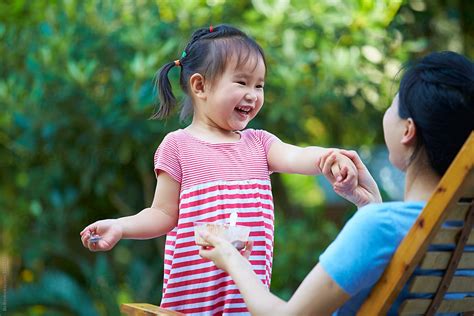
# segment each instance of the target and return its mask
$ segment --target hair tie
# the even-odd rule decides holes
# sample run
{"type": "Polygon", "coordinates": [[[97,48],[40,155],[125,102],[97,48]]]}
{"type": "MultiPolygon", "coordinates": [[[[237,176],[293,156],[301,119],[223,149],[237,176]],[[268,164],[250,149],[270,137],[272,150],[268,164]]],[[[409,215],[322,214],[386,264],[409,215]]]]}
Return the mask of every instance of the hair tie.
{"type": "Polygon", "coordinates": [[[209,32],[212,33],[213,32],[213,28],[212,23],[209,28],[209,32]]]}
{"type": "Polygon", "coordinates": [[[180,67],[181,65],[181,63],[179,59],[174,61],[174,65],[180,67]]]}

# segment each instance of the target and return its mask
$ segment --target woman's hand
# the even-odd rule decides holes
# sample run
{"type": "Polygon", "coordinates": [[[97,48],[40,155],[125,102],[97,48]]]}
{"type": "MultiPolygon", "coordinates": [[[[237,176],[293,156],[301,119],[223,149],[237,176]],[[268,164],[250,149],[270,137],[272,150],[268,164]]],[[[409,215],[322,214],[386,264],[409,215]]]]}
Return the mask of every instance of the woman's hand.
{"type": "Polygon", "coordinates": [[[101,220],[91,224],[82,230],[80,234],[83,245],[91,251],[107,251],[113,248],[116,244],[122,237],[123,231],[121,226],[116,219],[109,219],[105,220],[101,220]],[[97,238],[97,241],[92,241],[91,237],[97,238]]]}
{"type": "Polygon", "coordinates": [[[238,264],[239,260],[243,260],[242,256],[248,259],[252,250],[253,244],[250,240],[247,242],[245,247],[240,253],[230,242],[215,235],[206,232],[202,232],[200,237],[213,246],[207,247],[202,247],[199,252],[199,255],[204,258],[208,259],[214,262],[217,267],[222,269],[227,272],[228,272],[231,265],[238,264]]]}
{"type": "Polygon", "coordinates": [[[358,207],[361,207],[370,203],[378,203],[382,202],[381,196],[377,185],[373,178],[366,167],[363,163],[358,155],[355,151],[341,150],[336,150],[338,151],[329,152],[321,158],[320,167],[324,175],[333,186],[334,191],[341,196],[354,204],[358,207]],[[339,156],[341,154],[349,158],[354,164],[357,170],[358,178],[356,187],[352,188],[338,178],[335,177],[332,168],[339,156]]]}

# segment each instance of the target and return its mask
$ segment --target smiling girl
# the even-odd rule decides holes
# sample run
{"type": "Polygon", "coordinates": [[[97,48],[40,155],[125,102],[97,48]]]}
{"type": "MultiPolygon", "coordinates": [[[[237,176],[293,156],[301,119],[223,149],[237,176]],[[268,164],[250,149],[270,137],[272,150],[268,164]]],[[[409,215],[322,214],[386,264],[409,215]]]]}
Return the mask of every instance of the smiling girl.
{"type": "MultiPolygon", "coordinates": [[[[281,172],[311,175],[321,174],[320,158],[330,150],[319,147],[303,148],[284,143],[275,136],[263,130],[245,129],[263,106],[266,65],[263,50],[255,41],[236,28],[224,24],[211,28],[203,28],[196,31],[185,48],[180,59],[164,65],[160,71],[158,81],[160,107],[154,118],[167,118],[177,104],[167,75],[173,67],[180,67],[180,85],[187,97],[181,110],[181,119],[192,114],[192,122],[186,128],[171,132],[163,140],[155,154],[154,165],[157,182],[154,199],[151,206],[132,216],[99,221],[87,226],[81,233],[83,245],[93,251],[110,250],[121,238],[136,239],[154,238],[166,234],[163,293],[161,307],[179,311],[186,314],[212,315],[247,314],[247,308],[239,291],[227,273],[216,267],[214,263],[199,257],[199,248],[194,241],[194,222],[227,222],[231,213],[237,212],[239,225],[251,227],[250,238],[254,245],[249,258],[253,270],[265,287],[269,288],[271,275],[273,252],[274,216],[270,177],[270,172],[281,172]],[[100,235],[100,240],[93,242],[90,237],[100,235]]],[[[358,186],[355,166],[349,158],[341,154],[332,166],[332,172],[347,189],[358,186]]]]}

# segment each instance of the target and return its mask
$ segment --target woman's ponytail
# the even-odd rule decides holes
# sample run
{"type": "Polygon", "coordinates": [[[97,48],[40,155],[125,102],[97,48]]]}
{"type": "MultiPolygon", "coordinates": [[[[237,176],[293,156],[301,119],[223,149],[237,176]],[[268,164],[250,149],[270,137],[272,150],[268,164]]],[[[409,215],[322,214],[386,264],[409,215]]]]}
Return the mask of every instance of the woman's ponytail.
{"type": "Polygon", "coordinates": [[[175,66],[176,66],[176,62],[171,62],[164,65],[159,71],[155,80],[156,84],[159,94],[159,107],[157,112],[152,115],[151,119],[160,119],[167,118],[175,107],[177,103],[176,99],[172,91],[172,87],[170,82],[168,76],[169,71],[175,66]]]}

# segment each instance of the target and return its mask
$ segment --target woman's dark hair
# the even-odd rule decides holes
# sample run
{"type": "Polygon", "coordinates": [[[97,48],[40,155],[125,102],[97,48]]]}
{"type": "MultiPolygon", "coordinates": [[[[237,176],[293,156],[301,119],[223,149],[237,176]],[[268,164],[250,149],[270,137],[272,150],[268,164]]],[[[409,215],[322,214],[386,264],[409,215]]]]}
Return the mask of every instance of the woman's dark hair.
{"type": "Polygon", "coordinates": [[[158,110],[152,117],[160,119],[168,117],[177,104],[168,76],[169,71],[175,66],[181,66],[180,78],[179,80],[181,88],[186,95],[181,112],[180,117],[183,120],[192,114],[193,110],[192,104],[189,94],[188,80],[194,73],[199,73],[207,80],[212,83],[222,75],[226,69],[227,64],[231,57],[236,57],[236,67],[246,64],[252,57],[257,56],[257,60],[261,58],[266,67],[265,57],[263,50],[257,43],[243,32],[234,27],[227,25],[219,25],[214,27],[200,28],[193,33],[189,42],[186,46],[178,63],[172,62],[165,64],[159,71],[157,81],[160,102],[158,110]]]}
{"type": "Polygon", "coordinates": [[[471,132],[474,128],[474,65],[472,61],[457,53],[445,51],[432,53],[423,58],[413,65],[408,67],[401,80],[399,94],[399,114],[401,118],[412,118],[417,129],[417,146],[413,158],[423,149],[425,150],[431,166],[439,175],[443,175],[471,132]]]}

